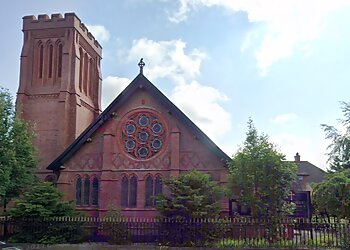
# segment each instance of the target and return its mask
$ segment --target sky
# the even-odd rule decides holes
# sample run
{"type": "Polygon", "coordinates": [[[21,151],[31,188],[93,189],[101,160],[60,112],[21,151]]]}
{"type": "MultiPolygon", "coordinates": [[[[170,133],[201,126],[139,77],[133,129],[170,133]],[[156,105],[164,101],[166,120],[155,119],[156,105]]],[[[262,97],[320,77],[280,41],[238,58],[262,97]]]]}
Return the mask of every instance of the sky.
{"type": "Polygon", "coordinates": [[[152,82],[226,153],[232,157],[245,140],[248,119],[252,118],[259,132],[269,135],[270,139],[290,161],[298,151],[302,160],[306,160],[323,169],[327,169],[327,141],[320,124],[339,125],[337,119],[342,117],[340,101],[349,101],[350,81],[350,0],[117,0],[73,0],[48,1],[41,0],[3,1],[0,11],[0,85],[9,89],[14,96],[18,88],[20,56],[23,38],[22,31],[22,16],[74,12],[103,46],[102,75],[102,105],[104,109],[140,72],[137,64],[142,56],[145,62],[144,75],[152,82]]]}

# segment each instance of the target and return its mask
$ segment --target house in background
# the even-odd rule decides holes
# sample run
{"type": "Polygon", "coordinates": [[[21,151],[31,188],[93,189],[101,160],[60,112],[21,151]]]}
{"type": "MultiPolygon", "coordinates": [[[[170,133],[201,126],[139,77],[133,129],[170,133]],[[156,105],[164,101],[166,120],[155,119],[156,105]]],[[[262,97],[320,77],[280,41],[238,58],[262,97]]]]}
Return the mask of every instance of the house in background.
{"type": "Polygon", "coordinates": [[[326,173],[325,171],[319,168],[311,163],[307,161],[301,161],[301,158],[298,152],[294,157],[294,163],[297,165],[298,169],[297,177],[297,181],[295,184],[293,189],[296,191],[310,191],[312,194],[312,186],[311,188],[312,183],[319,183],[323,181],[325,177],[326,173]]]}

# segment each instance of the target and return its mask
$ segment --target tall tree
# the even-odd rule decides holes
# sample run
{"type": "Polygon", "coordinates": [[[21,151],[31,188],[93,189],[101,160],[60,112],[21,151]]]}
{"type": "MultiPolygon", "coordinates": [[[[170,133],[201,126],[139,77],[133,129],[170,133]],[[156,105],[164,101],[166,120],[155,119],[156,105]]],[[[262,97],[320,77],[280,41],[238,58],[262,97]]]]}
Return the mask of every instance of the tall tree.
{"type": "Polygon", "coordinates": [[[339,171],[346,169],[350,169],[350,103],[341,102],[341,109],[344,115],[344,118],[339,120],[344,129],[344,133],[340,131],[333,126],[324,124],[320,124],[326,134],[326,139],[332,140],[329,146],[328,147],[329,152],[328,153],[328,157],[329,155],[328,161],[330,164],[330,172],[334,172],[339,171]]]}
{"type": "Polygon", "coordinates": [[[242,146],[235,155],[230,165],[229,189],[233,191],[239,203],[248,207],[251,209],[251,215],[256,218],[275,219],[281,218],[287,214],[292,212],[291,205],[289,201],[289,196],[291,189],[291,185],[296,178],[297,168],[295,164],[285,161],[285,156],[277,150],[274,144],[270,143],[267,136],[263,134],[259,135],[257,130],[254,126],[253,121],[250,119],[248,123],[248,131],[246,134],[246,138],[242,146]]]}
{"type": "Polygon", "coordinates": [[[313,202],[316,208],[321,212],[325,212],[330,215],[339,217],[344,218],[350,218],[350,169],[346,169],[338,172],[328,174],[325,181],[319,183],[314,187],[313,192],[313,202]]]}
{"type": "Polygon", "coordinates": [[[33,172],[37,164],[36,150],[35,149],[31,142],[34,135],[28,128],[28,125],[16,115],[15,110],[11,96],[7,90],[0,88],[0,201],[5,210],[8,202],[13,198],[18,196],[24,187],[28,186],[33,181],[34,177],[33,172]]]}
{"type": "Polygon", "coordinates": [[[166,218],[184,219],[203,218],[215,218],[219,216],[220,208],[220,200],[222,192],[221,188],[215,182],[211,181],[210,176],[207,174],[194,170],[176,177],[174,177],[164,182],[169,192],[169,195],[159,195],[157,198],[157,208],[161,215],[166,218]]]}

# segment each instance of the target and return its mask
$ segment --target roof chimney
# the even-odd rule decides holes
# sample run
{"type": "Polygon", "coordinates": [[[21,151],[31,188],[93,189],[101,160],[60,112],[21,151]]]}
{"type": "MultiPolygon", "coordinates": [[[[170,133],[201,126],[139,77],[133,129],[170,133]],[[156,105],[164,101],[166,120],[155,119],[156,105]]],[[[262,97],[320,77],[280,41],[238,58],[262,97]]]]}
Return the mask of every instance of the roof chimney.
{"type": "Polygon", "coordinates": [[[297,152],[295,156],[294,155],[295,162],[300,162],[300,156],[298,152],[297,152]]]}

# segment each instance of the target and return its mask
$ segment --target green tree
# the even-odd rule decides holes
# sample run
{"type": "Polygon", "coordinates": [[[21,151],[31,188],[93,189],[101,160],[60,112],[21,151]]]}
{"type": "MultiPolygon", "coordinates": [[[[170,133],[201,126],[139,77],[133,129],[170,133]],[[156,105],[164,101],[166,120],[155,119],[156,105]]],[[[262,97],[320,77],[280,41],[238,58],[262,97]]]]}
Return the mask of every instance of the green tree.
{"type": "Polygon", "coordinates": [[[54,220],[55,217],[72,217],[80,215],[75,209],[72,203],[62,201],[63,193],[59,192],[53,185],[52,183],[46,182],[39,182],[32,185],[32,187],[19,198],[15,199],[15,207],[11,208],[7,213],[13,220],[18,221],[17,226],[17,234],[11,237],[11,242],[41,243],[50,244],[59,243],[76,242],[80,240],[82,236],[79,222],[75,222],[71,221],[67,222],[54,220]]]}
{"type": "Polygon", "coordinates": [[[174,177],[164,182],[169,192],[169,195],[160,195],[156,198],[157,204],[157,208],[161,215],[166,218],[182,219],[203,218],[216,218],[219,216],[220,208],[220,204],[219,202],[222,194],[222,190],[216,183],[210,180],[210,175],[194,170],[176,177],[174,177]]]}
{"type": "Polygon", "coordinates": [[[24,219],[37,218],[47,218],[61,216],[74,216],[78,214],[75,210],[74,205],[69,202],[62,202],[63,193],[62,193],[55,188],[52,183],[46,182],[38,182],[34,184],[29,190],[24,192],[20,198],[14,199],[15,203],[15,207],[8,210],[8,214],[13,218],[18,219],[26,218],[24,219]]]}
{"type": "Polygon", "coordinates": [[[339,120],[341,124],[344,128],[345,132],[343,133],[337,129],[333,126],[328,125],[324,124],[320,124],[326,134],[326,139],[331,140],[331,144],[328,147],[329,152],[328,153],[328,157],[329,155],[328,161],[330,164],[330,172],[334,172],[346,169],[350,169],[350,103],[341,102],[341,109],[344,115],[344,118],[339,120]]]}
{"type": "Polygon", "coordinates": [[[229,188],[237,198],[239,203],[248,207],[251,209],[251,215],[255,218],[262,218],[270,220],[277,220],[292,212],[292,205],[289,200],[292,182],[296,179],[297,168],[295,164],[285,161],[285,156],[277,150],[275,145],[269,142],[268,138],[265,134],[259,135],[250,118],[248,125],[248,131],[243,145],[235,155],[230,165],[229,188]]]}
{"type": "Polygon", "coordinates": [[[11,96],[7,90],[0,88],[0,202],[6,212],[6,205],[13,197],[18,197],[22,190],[32,182],[34,178],[33,172],[37,164],[36,150],[35,149],[31,142],[34,135],[28,128],[27,124],[16,115],[15,110],[11,96]]]}
{"type": "Polygon", "coordinates": [[[193,170],[176,177],[174,177],[169,180],[165,181],[168,193],[168,195],[157,195],[156,200],[157,208],[164,220],[161,229],[162,235],[160,242],[164,244],[169,244],[172,246],[201,246],[216,241],[222,229],[215,223],[211,223],[203,219],[214,218],[218,218],[220,211],[220,201],[223,191],[219,185],[212,181],[209,175],[195,170],[193,170]],[[200,219],[202,223],[195,223],[199,221],[200,219]]]}
{"type": "Polygon", "coordinates": [[[314,187],[313,192],[313,202],[316,208],[321,212],[325,212],[330,215],[339,217],[344,218],[350,218],[350,168],[342,171],[328,174],[325,181],[319,183],[314,187]]]}

